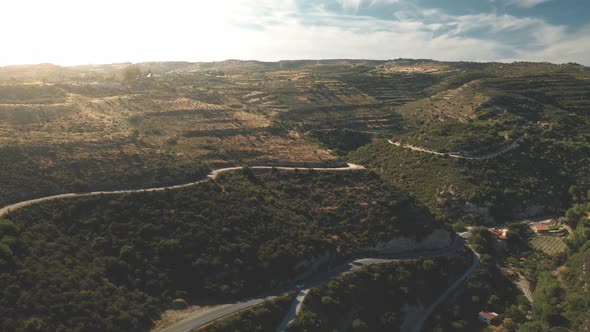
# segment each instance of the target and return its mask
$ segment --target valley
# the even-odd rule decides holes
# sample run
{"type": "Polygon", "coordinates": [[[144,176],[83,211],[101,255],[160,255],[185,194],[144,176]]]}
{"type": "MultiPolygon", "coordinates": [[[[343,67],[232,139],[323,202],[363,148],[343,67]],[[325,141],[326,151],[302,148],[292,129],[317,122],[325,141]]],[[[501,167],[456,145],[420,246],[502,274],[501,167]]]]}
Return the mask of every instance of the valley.
{"type": "Polygon", "coordinates": [[[365,331],[486,330],[476,319],[479,310],[495,310],[514,325],[502,321],[495,325],[514,331],[535,324],[581,329],[587,323],[575,315],[588,307],[571,287],[586,288],[574,279],[579,275],[587,242],[587,194],[590,190],[589,68],[575,64],[446,62],[402,59],[387,61],[370,60],[173,62],[63,67],[48,65],[0,69],[0,285],[2,289],[0,331],[146,331],[152,328],[163,312],[178,302],[207,308],[158,331],[234,331],[242,324],[259,331],[365,331]],[[513,220],[549,215],[566,215],[568,238],[533,237],[513,224],[513,220]],[[534,304],[521,298],[505,269],[513,269],[534,288],[534,304]],[[500,251],[489,229],[503,225],[509,229],[506,247],[500,251]],[[542,303],[563,303],[558,313],[547,313],[542,303]],[[519,259],[530,254],[539,264],[534,269],[519,259]],[[457,234],[469,228],[473,235],[466,244],[457,234]],[[553,289],[559,295],[549,296],[543,289],[553,289]],[[549,274],[559,266],[567,272],[549,274]]]}

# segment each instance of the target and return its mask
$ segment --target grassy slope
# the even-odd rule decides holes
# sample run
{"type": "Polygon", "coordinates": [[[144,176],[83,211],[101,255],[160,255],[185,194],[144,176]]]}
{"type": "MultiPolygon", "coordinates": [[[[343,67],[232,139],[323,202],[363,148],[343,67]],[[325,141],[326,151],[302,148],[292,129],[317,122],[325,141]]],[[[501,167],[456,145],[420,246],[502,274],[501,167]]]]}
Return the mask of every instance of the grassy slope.
{"type": "MultiPolygon", "coordinates": [[[[192,166],[203,162],[215,167],[223,165],[264,164],[282,162],[331,164],[339,159],[318,143],[345,151],[359,147],[356,138],[364,134],[342,134],[342,129],[373,131],[384,134],[400,130],[400,116],[390,111],[394,107],[435,93],[435,85],[449,81],[444,74],[395,72],[382,75],[376,68],[385,63],[377,61],[313,61],[272,63],[227,61],[219,63],[152,63],[140,65],[143,70],[151,69],[157,76],[133,86],[121,85],[117,77],[123,69],[121,65],[66,68],[54,66],[13,67],[0,69],[0,95],[0,153],[4,154],[0,181],[8,184],[0,188],[0,204],[33,197],[69,191],[85,182],[91,189],[137,187],[136,177],[140,177],[150,184],[184,181],[187,173],[200,172],[192,166]],[[319,129],[338,129],[315,136],[320,140],[310,140],[303,133],[319,129]],[[41,79],[48,80],[47,86],[40,83],[41,79]],[[157,173],[169,173],[167,178],[157,173]]],[[[362,144],[370,141],[371,136],[364,136],[362,144]]]]}
{"type": "Polygon", "coordinates": [[[430,206],[438,209],[449,216],[456,217],[470,211],[462,208],[456,214],[456,201],[461,207],[467,201],[481,207],[488,208],[491,215],[500,221],[524,215],[556,212],[569,204],[567,192],[571,185],[576,184],[586,190],[590,188],[590,170],[587,166],[590,158],[589,138],[586,128],[590,120],[585,112],[590,97],[587,93],[589,84],[589,72],[576,68],[530,64],[527,68],[536,68],[541,72],[535,73],[519,71],[521,65],[514,64],[515,75],[487,70],[496,77],[480,79],[474,89],[480,94],[488,96],[488,100],[474,108],[473,114],[465,120],[442,115],[435,96],[431,103],[413,112],[403,112],[406,132],[393,138],[415,145],[439,151],[459,151],[467,155],[480,155],[499,149],[519,137],[523,137],[517,149],[496,158],[483,161],[447,160],[389,146],[384,141],[377,141],[348,155],[355,162],[364,163],[381,173],[392,183],[414,194],[430,206]],[[449,193],[441,195],[446,189],[449,193]],[[452,185],[454,190],[447,190],[452,185]]]}

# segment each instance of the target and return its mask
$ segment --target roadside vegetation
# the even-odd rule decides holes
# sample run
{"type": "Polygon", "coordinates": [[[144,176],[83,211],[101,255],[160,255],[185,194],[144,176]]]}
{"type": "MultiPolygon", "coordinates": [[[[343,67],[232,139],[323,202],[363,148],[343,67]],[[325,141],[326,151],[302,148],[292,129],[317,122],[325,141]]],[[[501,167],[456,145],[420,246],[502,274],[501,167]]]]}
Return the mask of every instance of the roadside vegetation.
{"type": "Polygon", "coordinates": [[[485,227],[473,228],[470,242],[475,249],[482,254],[482,265],[468,281],[467,286],[458,293],[435,317],[429,326],[460,331],[471,331],[484,330],[486,326],[477,320],[477,315],[480,310],[497,312],[501,315],[495,322],[496,328],[505,331],[538,332],[581,331],[590,327],[590,302],[588,302],[588,280],[585,266],[590,263],[590,222],[588,218],[590,206],[577,190],[572,190],[574,200],[579,202],[567,211],[565,222],[575,230],[565,240],[555,237],[533,235],[525,224],[508,224],[509,231],[505,249],[500,249],[494,235],[485,227]],[[516,290],[515,285],[529,288],[532,292],[532,304],[516,290]],[[541,242],[545,247],[538,247],[541,242]]]}
{"type": "MultiPolygon", "coordinates": [[[[504,328],[510,331],[581,331],[590,327],[586,267],[589,255],[590,125],[590,69],[575,64],[557,65],[542,63],[458,63],[400,59],[392,61],[347,60],[263,62],[234,60],[212,63],[175,62],[62,67],[49,65],[0,67],[0,205],[59,193],[156,187],[199,180],[212,168],[241,165],[329,166],[349,161],[369,167],[370,173],[254,172],[248,168],[196,187],[156,193],[92,197],[43,203],[14,212],[0,222],[0,331],[57,330],[139,331],[147,329],[174,298],[209,304],[289,286],[315,262],[333,264],[397,236],[422,238],[449,220],[461,232],[468,226],[506,222],[530,216],[567,212],[567,223],[576,231],[562,245],[556,239],[536,238],[532,244],[553,256],[532,248],[519,225],[510,224],[506,255],[498,254],[488,229],[474,227],[471,244],[482,256],[482,264],[460,291],[436,312],[429,325],[444,330],[470,331],[483,327],[476,322],[479,310],[498,311],[504,328]],[[391,140],[444,153],[479,157],[516,143],[515,148],[488,160],[465,160],[413,151],[387,143],[391,140]],[[525,323],[530,304],[518,292],[506,269],[517,271],[535,288],[532,322],[525,323]]],[[[310,294],[294,331],[345,330],[355,331],[395,329],[401,323],[404,304],[428,301],[455,276],[464,261],[428,260],[370,267],[339,278],[310,294]],[[440,261],[458,268],[449,270],[440,261]]],[[[217,326],[221,331],[234,328],[267,329],[279,308],[270,304],[217,326]]]]}
{"type": "Polygon", "coordinates": [[[368,166],[383,174],[385,179],[417,197],[432,208],[451,218],[466,218],[478,222],[493,220],[503,223],[515,218],[560,212],[572,204],[568,191],[572,185],[578,186],[581,192],[587,192],[590,181],[590,138],[586,129],[590,121],[585,112],[588,101],[588,80],[579,77],[587,77],[589,72],[571,67],[556,67],[543,72],[504,77],[493,75],[461,90],[430,98],[420,107],[408,111],[400,110],[404,123],[403,132],[394,136],[393,140],[436,151],[457,153],[467,156],[479,156],[499,150],[518,139],[518,147],[494,158],[483,160],[460,160],[403,149],[379,140],[348,154],[349,159],[368,166]],[[454,117],[458,111],[442,115],[439,103],[451,103],[473,90],[488,97],[473,105],[472,112],[459,119],[454,117]]]}
{"type": "Polygon", "coordinates": [[[399,330],[407,314],[428,305],[446,290],[449,285],[463,274],[471,264],[472,255],[466,250],[461,253],[448,257],[373,265],[368,267],[362,267],[357,270],[337,278],[318,288],[311,289],[304,302],[302,310],[293,323],[289,326],[288,331],[386,331],[399,330]]]}
{"type": "Polygon", "coordinates": [[[17,330],[39,325],[44,330],[62,329],[124,331],[145,330],[176,297],[196,304],[241,298],[292,285],[299,276],[304,276],[315,262],[326,264],[335,263],[361,249],[398,236],[425,236],[431,231],[441,227],[427,211],[383,183],[377,176],[364,172],[331,173],[297,172],[264,172],[258,174],[246,168],[242,172],[222,174],[217,180],[180,190],[124,195],[108,195],[47,202],[12,212],[0,226],[0,282],[1,330],[17,330]]]}
{"type": "Polygon", "coordinates": [[[587,216],[590,211],[590,204],[581,202],[567,211],[567,222],[575,228],[574,232],[566,241],[569,250],[567,259],[562,267],[556,270],[548,269],[540,273],[539,282],[534,294],[533,321],[524,325],[520,330],[525,332],[534,331],[583,331],[590,328],[590,291],[588,287],[590,279],[586,269],[590,264],[590,221],[587,216]]]}
{"type": "Polygon", "coordinates": [[[194,330],[193,332],[201,331],[202,332],[267,332],[274,331],[290,308],[291,304],[296,296],[296,292],[292,292],[287,295],[268,301],[239,313],[217,321],[208,326],[194,330]]]}
{"type": "MultiPolygon", "coordinates": [[[[495,246],[495,236],[485,227],[476,227],[471,230],[470,244],[475,251],[479,253],[481,262],[479,266],[474,272],[458,290],[442,304],[438,308],[429,320],[427,326],[431,329],[439,329],[453,331],[484,331],[486,326],[478,320],[478,313],[482,311],[495,312],[500,314],[498,322],[502,322],[507,318],[516,325],[525,321],[530,305],[525,297],[521,295],[516,287],[510,279],[499,267],[497,263],[501,258],[495,246]]],[[[511,235],[508,240],[508,249],[517,251],[521,249],[520,229],[519,225],[513,225],[511,235]]]]}

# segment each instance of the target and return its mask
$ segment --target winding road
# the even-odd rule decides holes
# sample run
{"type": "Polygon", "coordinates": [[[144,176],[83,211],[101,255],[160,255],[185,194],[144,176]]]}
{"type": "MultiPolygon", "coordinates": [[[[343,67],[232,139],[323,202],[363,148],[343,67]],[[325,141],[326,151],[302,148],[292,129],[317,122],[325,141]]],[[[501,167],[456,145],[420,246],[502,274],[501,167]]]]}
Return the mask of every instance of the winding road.
{"type": "MultiPolygon", "coordinates": [[[[452,244],[448,247],[436,250],[416,251],[397,254],[393,255],[389,255],[383,258],[365,258],[354,260],[323,273],[313,277],[305,282],[305,286],[299,293],[292,305],[290,310],[282,321],[276,332],[285,332],[289,324],[296,319],[296,315],[300,312],[304,299],[311,288],[319,287],[331,279],[360,268],[367,266],[378,264],[383,264],[408,260],[431,258],[442,257],[451,255],[463,249],[465,245],[463,238],[456,236],[452,244]]],[[[468,271],[467,276],[472,272],[468,271]]],[[[429,312],[424,319],[430,314],[429,312]]]]}
{"type": "MultiPolygon", "coordinates": [[[[278,332],[285,331],[289,323],[293,321],[300,310],[305,297],[310,289],[321,285],[333,278],[365,266],[388,263],[398,261],[447,256],[455,253],[464,248],[464,242],[462,238],[457,236],[449,247],[436,250],[411,252],[392,255],[382,258],[365,258],[352,261],[311,277],[305,281],[305,286],[300,290],[289,311],[278,328],[278,332]]],[[[19,209],[39,203],[53,200],[105,195],[115,195],[136,193],[157,192],[185,188],[216,179],[222,173],[242,170],[244,167],[230,167],[214,170],[201,180],[183,184],[152,188],[108,191],[98,191],[83,193],[69,193],[50,196],[15,203],[4,207],[0,209],[0,218],[19,209]]],[[[235,303],[216,306],[208,310],[199,312],[171,326],[159,331],[166,332],[184,332],[191,331],[222,318],[285,294],[269,294],[235,303]]],[[[346,167],[293,167],[271,166],[251,166],[250,169],[259,170],[269,170],[290,171],[303,170],[326,171],[361,171],[366,169],[364,166],[348,163],[346,167]]],[[[438,304],[444,300],[477,266],[479,259],[476,264],[472,265],[469,270],[446,291],[439,299],[423,312],[420,320],[416,322],[411,331],[419,331],[427,318],[438,304]]]]}
{"type": "MultiPolygon", "coordinates": [[[[107,191],[98,191],[83,193],[68,193],[44,197],[20,202],[6,206],[0,209],[0,218],[16,210],[35,204],[47,201],[62,199],[93,196],[104,195],[115,195],[135,193],[157,192],[184,188],[193,186],[198,184],[216,179],[222,173],[242,170],[244,167],[228,167],[214,170],[201,180],[183,184],[153,188],[107,191]]],[[[270,166],[251,166],[250,169],[267,170],[272,170],[272,169],[284,171],[306,170],[323,171],[358,171],[367,169],[364,166],[348,163],[346,167],[292,167],[270,166]]]]}
{"type": "MultiPolygon", "coordinates": [[[[465,247],[464,239],[456,235],[452,244],[448,247],[436,250],[429,250],[410,252],[391,255],[381,258],[364,258],[350,261],[341,265],[335,267],[325,272],[317,274],[303,281],[304,287],[300,289],[289,310],[276,330],[278,332],[284,332],[289,324],[294,320],[296,316],[300,311],[304,300],[310,289],[318,287],[332,279],[341,275],[363,267],[378,264],[385,264],[399,261],[448,256],[457,253],[465,247]]],[[[221,318],[225,317],[261,303],[278,297],[286,294],[287,292],[270,295],[265,295],[231,304],[227,304],[213,308],[209,310],[199,312],[167,328],[160,330],[160,332],[187,332],[196,329],[221,318]]],[[[472,268],[464,274],[464,276],[453,284],[453,288],[444,293],[445,297],[469,275],[475,267],[472,264],[472,268]]],[[[424,312],[422,323],[423,323],[431,312],[424,312]]],[[[436,305],[432,305],[431,313],[436,305]]]]}
{"type": "Polygon", "coordinates": [[[421,311],[417,318],[410,320],[405,321],[401,328],[401,331],[416,332],[422,331],[424,323],[426,322],[429,317],[440,304],[446,300],[451,293],[460,285],[476,270],[480,263],[480,258],[478,254],[470,247],[473,256],[473,260],[471,265],[465,273],[459,278],[448,288],[432,303],[428,307],[421,311]]]}
{"type": "Polygon", "coordinates": [[[426,149],[418,147],[408,144],[403,144],[400,142],[395,142],[391,140],[388,140],[388,143],[396,146],[411,150],[440,156],[447,156],[453,158],[459,159],[474,160],[482,160],[494,158],[503,154],[517,147],[518,142],[520,141],[522,137],[514,140],[511,144],[507,145],[496,151],[485,155],[479,156],[465,156],[454,153],[444,153],[426,149]]]}

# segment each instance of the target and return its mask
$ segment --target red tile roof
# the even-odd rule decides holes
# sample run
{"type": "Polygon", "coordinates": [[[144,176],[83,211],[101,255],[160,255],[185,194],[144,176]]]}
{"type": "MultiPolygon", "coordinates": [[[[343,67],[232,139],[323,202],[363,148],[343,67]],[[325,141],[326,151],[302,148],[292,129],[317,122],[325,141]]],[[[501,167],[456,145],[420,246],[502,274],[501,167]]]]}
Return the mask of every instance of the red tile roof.
{"type": "Polygon", "coordinates": [[[548,231],[550,230],[549,226],[543,225],[538,225],[540,226],[536,226],[536,230],[539,231],[548,231]]]}
{"type": "Polygon", "coordinates": [[[494,229],[489,230],[500,239],[502,240],[506,240],[507,238],[508,229],[498,229],[494,228],[494,229]]]}
{"type": "Polygon", "coordinates": [[[488,319],[491,320],[495,319],[498,315],[499,314],[486,312],[485,311],[481,311],[479,314],[479,315],[488,319]]]}

